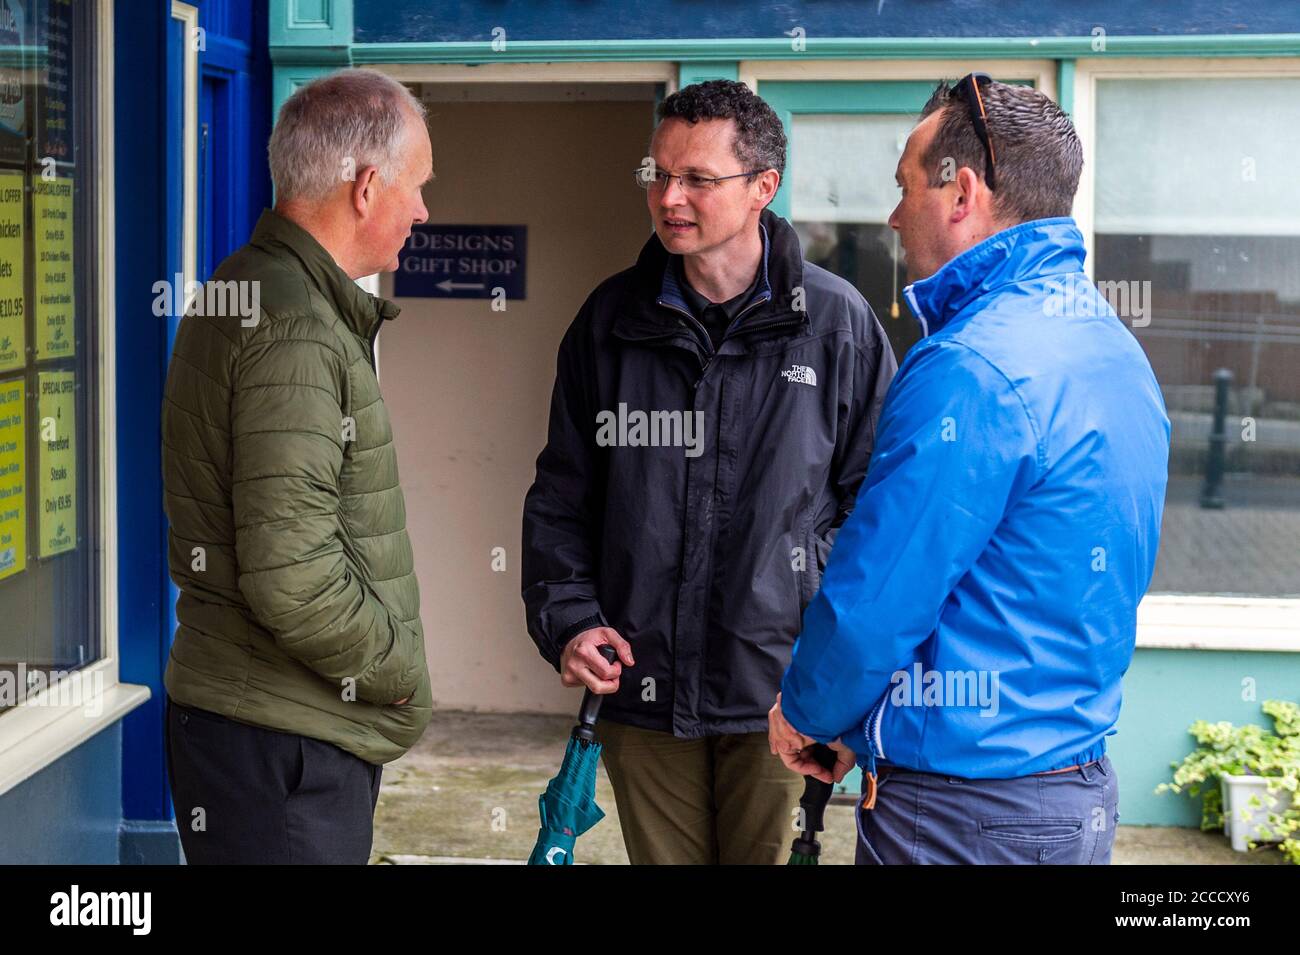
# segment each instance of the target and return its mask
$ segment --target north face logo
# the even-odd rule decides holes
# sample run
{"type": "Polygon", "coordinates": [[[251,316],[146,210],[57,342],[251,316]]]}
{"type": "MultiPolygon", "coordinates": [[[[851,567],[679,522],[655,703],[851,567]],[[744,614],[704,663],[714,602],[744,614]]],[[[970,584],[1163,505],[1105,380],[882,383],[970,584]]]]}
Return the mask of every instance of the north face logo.
{"type": "Polygon", "coordinates": [[[801,383],[816,387],[817,383],[817,379],[816,372],[810,367],[795,364],[788,370],[782,371],[780,375],[792,383],[801,383]]]}

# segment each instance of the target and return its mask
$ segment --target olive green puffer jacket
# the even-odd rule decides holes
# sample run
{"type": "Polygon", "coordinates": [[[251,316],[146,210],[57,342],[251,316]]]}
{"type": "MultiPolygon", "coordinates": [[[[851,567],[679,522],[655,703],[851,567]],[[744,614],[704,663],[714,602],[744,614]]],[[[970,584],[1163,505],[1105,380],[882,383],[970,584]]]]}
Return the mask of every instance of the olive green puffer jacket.
{"type": "Polygon", "coordinates": [[[256,725],[325,740],[373,764],[395,760],[418,739],[430,719],[432,704],[419,612],[419,599],[390,424],[375,375],[373,343],[383,320],[397,315],[397,307],[358,288],[308,232],[270,210],[263,213],[249,243],[224,261],[209,282],[249,281],[261,299],[256,318],[190,314],[180,322],[166,384],[162,420],[164,504],[169,523],[169,569],[180,590],[177,631],[165,676],[166,691],[175,701],[256,725]]]}

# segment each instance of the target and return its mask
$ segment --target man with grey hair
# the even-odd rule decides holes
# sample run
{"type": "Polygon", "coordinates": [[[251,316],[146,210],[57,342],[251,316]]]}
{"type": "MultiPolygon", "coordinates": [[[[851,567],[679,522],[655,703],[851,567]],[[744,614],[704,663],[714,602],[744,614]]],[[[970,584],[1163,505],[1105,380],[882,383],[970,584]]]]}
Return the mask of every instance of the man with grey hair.
{"type": "Polygon", "coordinates": [[[431,147],[420,104],[401,84],[376,72],[344,69],[295,91],[281,109],[268,149],[277,205],[262,214],[249,243],[223,262],[210,280],[250,288],[234,299],[259,303],[250,318],[192,311],[180,324],[165,389],[162,442],[170,573],[179,588],[178,627],[165,677],[170,781],[182,846],[191,863],[366,863],[382,764],[401,756],[423,733],[432,707],[415,578],[391,429],[375,373],[374,343],[384,320],[396,317],[398,308],[361,290],[356,278],[392,269],[413,225],[427,219],[421,188],[431,177],[431,147]]]}

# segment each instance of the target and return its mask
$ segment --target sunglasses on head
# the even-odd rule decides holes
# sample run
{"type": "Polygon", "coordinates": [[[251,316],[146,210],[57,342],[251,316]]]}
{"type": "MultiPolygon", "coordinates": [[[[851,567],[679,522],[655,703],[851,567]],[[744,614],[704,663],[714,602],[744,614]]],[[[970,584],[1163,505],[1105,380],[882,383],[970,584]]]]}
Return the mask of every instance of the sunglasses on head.
{"type": "Polygon", "coordinates": [[[985,180],[989,190],[995,189],[995,153],[990,136],[987,121],[987,113],[983,96],[980,90],[980,84],[987,85],[993,82],[989,74],[982,72],[972,72],[963,77],[954,87],[954,92],[966,101],[973,126],[987,153],[985,180]]]}

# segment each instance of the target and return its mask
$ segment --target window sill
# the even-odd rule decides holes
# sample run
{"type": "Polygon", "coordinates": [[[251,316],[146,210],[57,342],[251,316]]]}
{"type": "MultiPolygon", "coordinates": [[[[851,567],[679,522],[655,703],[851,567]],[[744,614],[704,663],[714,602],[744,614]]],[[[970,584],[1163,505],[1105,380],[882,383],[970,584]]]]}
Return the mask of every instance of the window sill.
{"type": "Polygon", "coordinates": [[[1137,648],[1280,652],[1300,652],[1300,599],[1279,598],[1154,595],[1143,600],[1138,611],[1137,648]]]}
{"type": "Polygon", "coordinates": [[[33,705],[37,700],[22,704],[0,715],[0,795],[24,781],[123,717],[151,697],[149,687],[134,684],[114,683],[82,703],[66,705],[33,705]]]}

